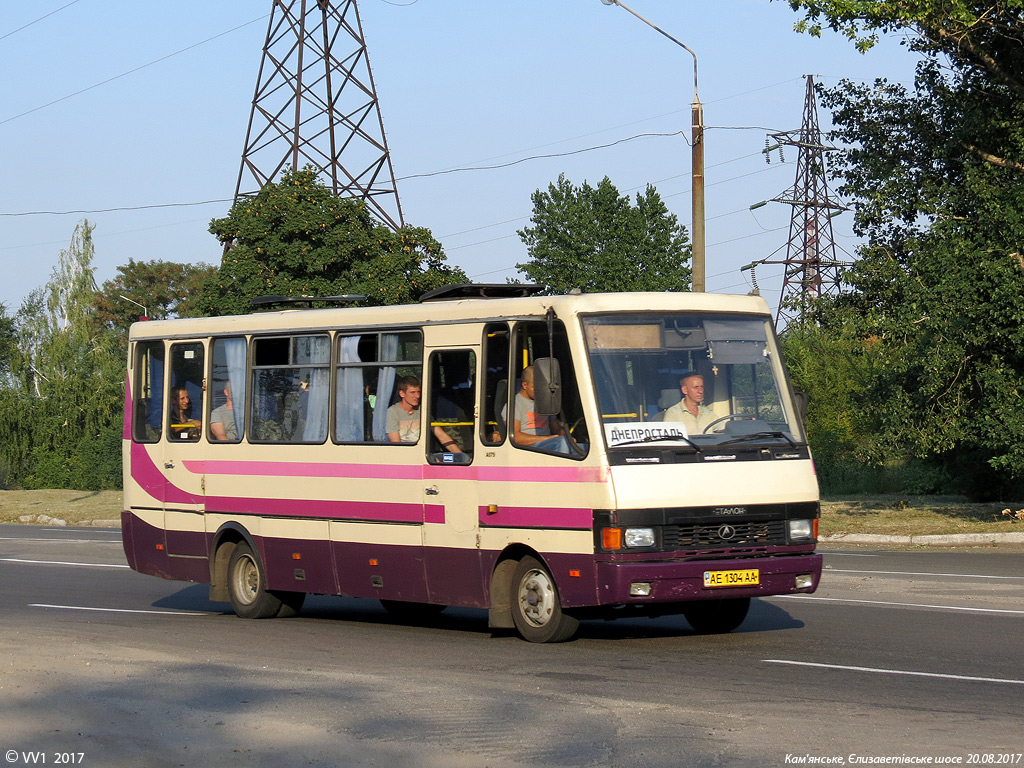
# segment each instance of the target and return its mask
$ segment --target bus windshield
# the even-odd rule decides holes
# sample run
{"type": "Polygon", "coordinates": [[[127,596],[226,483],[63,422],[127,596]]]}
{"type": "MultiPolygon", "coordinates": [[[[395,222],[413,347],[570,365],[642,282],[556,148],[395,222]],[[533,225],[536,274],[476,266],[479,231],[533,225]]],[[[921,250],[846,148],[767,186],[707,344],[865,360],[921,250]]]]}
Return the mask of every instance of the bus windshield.
{"type": "Polygon", "coordinates": [[[591,314],[582,320],[604,435],[609,448],[633,448],[644,443],[677,444],[699,451],[709,447],[762,442],[795,446],[804,441],[801,424],[794,411],[769,320],[765,317],[694,313],[591,314]]]}

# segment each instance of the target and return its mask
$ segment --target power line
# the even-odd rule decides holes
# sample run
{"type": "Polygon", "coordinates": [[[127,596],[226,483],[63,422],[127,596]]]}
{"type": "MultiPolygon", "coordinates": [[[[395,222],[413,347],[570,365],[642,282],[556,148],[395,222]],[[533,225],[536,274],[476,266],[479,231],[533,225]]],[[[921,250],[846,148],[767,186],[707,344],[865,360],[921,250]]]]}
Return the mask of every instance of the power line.
{"type": "Polygon", "coordinates": [[[72,1],[28,23],[1,36],[0,37],[0,41],[1,41],[53,15],[79,2],[81,0],[72,0],[72,1]]]}
{"type": "Polygon", "coordinates": [[[61,211],[0,212],[0,217],[15,217],[45,215],[78,215],[143,210],[167,208],[201,206],[216,203],[232,202],[231,197],[218,199],[195,202],[172,203],[131,206],[114,207],[102,209],[84,209],[61,211]]]}
{"type": "Polygon", "coordinates": [[[203,45],[212,41],[267,18],[268,14],[235,27],[226,31],[177,51],[161,57],[122,73],[26,111],[0,121],[0,126],[8,123],[67,100],[112,82],[171,58],[203,45]]]}
{"type": "Polygon", "coordinates": [[[397,181],[419,178],[423,178],[467,171],[492,170],[510,167],[528,161],[540,159],[548,159],[576,155],[600,149],[605,149],[641,138],[658,137],[686,136],[682,131],[668,133],[643,133],[617,140],[606,144],[593,146],[564,152],[529,156],[506,163],[486,166],[471,166],[437,171],[398,177],[397,181]]]}
{"type": "MultiPolygon", "coordinates": [[[[190,207],[233,202],[233,198],[220,198],[203,201],[166,203],[131,206],[120,206],[101,209],[76,209],[61,211],[46,210],[15,212],[0,212],[0,217],[17,217],[51,215],[79,215],[183,207],[190,207]]],[[[460,171],[497,169],[529,160],[554,158],[575,155],[599,149],[607,148],[642,137],[672,137],[679,133],[639,134],[612,142],[608,144],[583,148],[566,152],[532,156],[509,163],[493,166],[475,166],[437,171],[418,175],[402,177],[398,180],[449,173],[460,171]]],[[[760,155],[761,151],[711,164],[707,168],[715,168],[760,155]]],[[[519,217],[505,221],[481,226],[448,235],[455,236],[520,220],[525,217],[519,217]]],[[[770,170],[769,167],[713,183],[715,185],[726,183],[770,170]]],[[[691,175],[687,172],[655,181],[649,184],[654,185],[691,175]]],[[[662,196],[669,197],[689,193],[690,189],[662,196]]],[[[621,191],[628,193],[642,188],[638,186],[621,191]]]]}

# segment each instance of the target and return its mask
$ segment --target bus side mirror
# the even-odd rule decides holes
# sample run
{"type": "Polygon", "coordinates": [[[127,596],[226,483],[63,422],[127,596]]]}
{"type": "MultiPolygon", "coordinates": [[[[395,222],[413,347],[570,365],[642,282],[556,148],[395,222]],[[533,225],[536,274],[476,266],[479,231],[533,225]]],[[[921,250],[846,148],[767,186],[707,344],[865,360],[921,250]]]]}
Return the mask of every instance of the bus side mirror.
{"type": "Polygon", "coordinates": [[[533,363],[534,387],[534,404],[537,414],[552,416],[559,414],[561,410],[561,383],[560,368],[557,358],[536,358],[533,363]]]}

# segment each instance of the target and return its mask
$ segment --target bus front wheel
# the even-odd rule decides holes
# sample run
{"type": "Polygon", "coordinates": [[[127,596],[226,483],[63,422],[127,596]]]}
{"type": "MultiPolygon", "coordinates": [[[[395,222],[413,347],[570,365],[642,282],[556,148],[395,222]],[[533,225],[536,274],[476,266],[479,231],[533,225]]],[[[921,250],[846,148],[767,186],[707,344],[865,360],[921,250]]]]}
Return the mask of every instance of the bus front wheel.
{"type": "Polygon", "coordinates": [[[262,565],[257,555],[247,543],[241,542],[235,546],[228,564],[228,577],[227,582],[230,601],[235,612],[241,618],[253,619],[294,616],[300,610],[305,593],[274,593],[266,589],[266,579],[262,565]]]}
{"type": "Polygon", "coordinates": [[[684,616],[698,634],[723,634],[735,630],[745,619],[749,609],[750,598],[733,598],[729,599],[706,600],[692,603],[684,611],[684,616]]]}
{"type": "Polygon", "coordinates": [[[513,620],[517,630],[525,640],[538,643],[567,641],[577,632],[579,619],[563,613],[556,585],[547,568],[534,557],[524,557],[518,564],[512,579],[511,606],[513,620]]]}

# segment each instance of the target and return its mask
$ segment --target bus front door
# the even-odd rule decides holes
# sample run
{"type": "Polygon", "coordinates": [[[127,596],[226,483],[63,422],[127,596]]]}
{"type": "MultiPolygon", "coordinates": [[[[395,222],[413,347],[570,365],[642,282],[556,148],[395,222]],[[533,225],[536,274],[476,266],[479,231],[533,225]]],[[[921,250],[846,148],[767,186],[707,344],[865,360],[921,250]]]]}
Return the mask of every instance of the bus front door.
{"type": "Polygon", "coordinates": [[[206,442],[203,435],[202,417],[205,396],[204,379],[204,348],[201,342],[181,342],[170,346],[169,389],[165,403],[163,452],[161,469],[164,480],[165,545],[168,555],[206,558],[208,549],[205,528],[205,477],[202,469],[206,442]]]}
{"type": "Polygon", "coordinates": [[[478,543],[479,495],[473,462],[476,449],[476,363],[478,356],[474,349],[435,349],[430,353],[424,438],[426,454],[424,473],[424,524],[423,529],[424,561],[430,602],[449,605],[482,606],[487,605],[478,543]]]}

